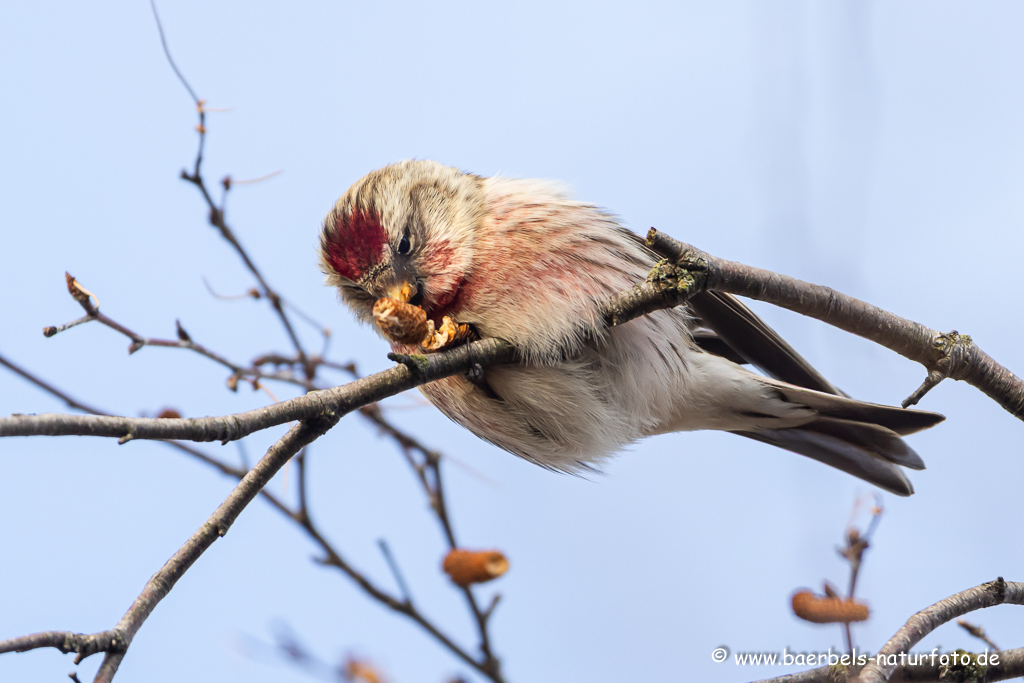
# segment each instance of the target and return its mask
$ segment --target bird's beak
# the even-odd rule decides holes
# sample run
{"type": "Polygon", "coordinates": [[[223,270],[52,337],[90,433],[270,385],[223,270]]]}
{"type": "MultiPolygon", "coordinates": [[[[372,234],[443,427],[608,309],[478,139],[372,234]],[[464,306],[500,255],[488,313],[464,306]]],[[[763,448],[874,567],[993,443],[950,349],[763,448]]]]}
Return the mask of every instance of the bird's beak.
{"type": "Polygon", "coordinates": [[[387,293],[390,298],[395,299],[403,303],[407,303],[417,294],[417,289],[415,285],[411,283],[406,282],[394,285],[388,289],[387,293]]]}

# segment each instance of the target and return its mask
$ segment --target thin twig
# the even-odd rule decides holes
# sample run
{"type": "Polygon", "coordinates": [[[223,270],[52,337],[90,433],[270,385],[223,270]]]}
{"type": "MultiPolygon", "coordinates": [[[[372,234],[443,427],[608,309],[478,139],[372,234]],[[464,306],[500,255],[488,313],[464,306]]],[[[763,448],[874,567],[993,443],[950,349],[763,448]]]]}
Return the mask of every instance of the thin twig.
{"type": "Polygon", "coordinates": [[[88,298],[76,299],[87,313],[81,318],[59,326],[50,326],[43,329],[44,336],[50,337],[84,323],[95,321],[117,332],[130,339],[129,354],[133,354],[146,346],[183,349],[194,352],[232,370],[231,387],[237,386],[238,379],[248,379],[254,381],[265,379],[284,382],[299,386],[307,390],[318,388],[309,380],[298,379],[289,373],[276,372],[272,373],[262,372],[257,366],[245,367],[231,361],[208,348],[193,341],[177,322],[178,339],[174,340],[145,337],[98,310],[88,298]]]}
{"type": "Polygon", "coordinates": [[[232,178],[231,176],[225,176],[222,180],[222,185],[224,185],[226,189],[238,185],[257,184],[272,178],[282,173],[283,169],[276,170],[258,177],[240,180],[232,178]]]}
{"type": "Polygon", "coordinates": [[[377,541],[382,554],[398,586],[404,601],[411,605],[412,603],[411,593],[386,540],[382,538],[377,541]]]}
{"type": "Polygon", "coordinates": [[[973,624],[964,619],[958,619],[957,624],[971,635],[985,643],[990,648],[994,651],[999,651],[1000,649],[989,637],[985,631],[981,626],[973,624]]]}
{"type": "Polygon", "coordinates": [[[185,87],[193,101],[199,106],[200,100],[177,66],[171,55],[159,15],[155,4],[155,0],[151,0],[150,2],[155,22],[157,26],[164,53],[168,62],[181,83],[185,87]]]}
{"type": "MultiPolygon", "coordinates": [[[[169,63],[179,80],[187,90],[197,106],[199,121],[197,128],[200,137],[198,149],[192,173],[182,170],[181,177],[197,187],[209,208],[209,222],[220,231],[223,238],[230,243],[239,255],[247,268],[256,279],[279,318],[296,351],[305,364],[306,353],[283,307],[281,297],[269,285],[257,267],[226,222],[223,202],[219,207],[214,201],[201,174],[201,167],[206,133],[204,101],[199,98],[172,58],[161,22],[155,6],[155,0],[151,0],[151,5],[165,54],[169,63]]],[[[307,367],[307,379],[312,380],[314,375],[307,367]]],[[[230,186],[229,182],[225,187],[225,194],[230,186]]]]}

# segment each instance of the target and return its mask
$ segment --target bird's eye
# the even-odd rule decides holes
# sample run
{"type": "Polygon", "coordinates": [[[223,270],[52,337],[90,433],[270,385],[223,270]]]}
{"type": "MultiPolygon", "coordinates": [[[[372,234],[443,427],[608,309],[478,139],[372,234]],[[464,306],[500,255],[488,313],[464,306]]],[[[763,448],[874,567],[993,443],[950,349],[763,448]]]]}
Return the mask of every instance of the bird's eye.
{"type": "Polygon", "coordinates": [[[405,255],[409,253],[411,248],[411,245],[408,234],[405,234],[402,238],[398,246],[397,251],[399,255],[405,255]]]}

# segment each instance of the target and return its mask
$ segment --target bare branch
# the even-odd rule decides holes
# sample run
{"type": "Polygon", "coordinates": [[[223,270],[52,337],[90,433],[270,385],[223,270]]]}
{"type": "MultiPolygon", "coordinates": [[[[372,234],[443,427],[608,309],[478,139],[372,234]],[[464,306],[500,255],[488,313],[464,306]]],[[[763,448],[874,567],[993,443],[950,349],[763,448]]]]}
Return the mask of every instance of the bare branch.
{"type": "MultiPolygon", "coordinates": [[[[498,683],[502,680],[497,660],[488,646],[481,649],[485,657],[479,663],[464,649],[459,646],[426,616],[412,605],[408,590],[395,564],[392,568],[403,592],[403,600],[399,600],[379,588],[365,575],[343,558],[339,550],[328,541],[309,514],[305,482],[306,473],[305,460],[306,449],[302,449],[296,457],[299,474],[299,505],[294,510],[265,488],[259,492],[276,510],[303,529],[324,554],[323,564],[336,567],[351,578],[373,599],[419,623],[430,634],[460,659],[498,683]]],[[[0,641],[0,652],[55,647],[65,652],[87,652],[81,658],[100,651],[111,651],[114,645],[115,630],[93,634],[76,634],[65,632],[49,632],[0,641]]],[[[440,456],[413,438],[399,431],[387,422],[377,406],[368,406],[361,410],[371,412],[373,421],[385,429],[385,434],[394,438],[405,452],[415,450],[425,454],[432,466],[439,467],[440,456]]],[[[0,363],[22,377],[66,402],[70,407],[99,415],[109,414],[87,405],[54,387],[1,356],[0,363]]],[[[164,441],[163,443],[193,456],[223,473],[240,480],[246,475],[246,470],[233,467],[190,446],[176,441],[164,441]]],[[[450,525],[442,500],[444,526],[450,533],[450,525]]],[[[496,603],[496,598],[484,616],[486,620],[496,603]]],[[[471,601],[474,617],[478,620],[475,601],[471,601]]],[[[435,476],[440,477],[439,468],[435,476]]]]}
{"type": "MultiPolygon", "coordinates": [[[[998,664],[988,663],[984,680],[988,683],[1024,677],[1024,647],[998,652],[998,664]]],[[[944,667],[937,662],[933,664],[928,656],[928,663],[902,665],[896,668],[890,683],[938,683],[949,679],[943,677],[944,667]]],[[[835,667],[828,666],[802,672],[759,681],[755,683],[844,683],[850,679],[835,667]]]]}
{"type": "Polygon", "coordinates": [[[77,653],[76,664],[88,656],[100,652],[123,651],[126,645],[113,630],[92,634],[84,634],[61,631],[42,632],[0,641],[0,653],[15,652],[26,652],[31,650],[51,647],[57,649],[66,654],[72,652],[77,653]]]}
{"type": "Polygon", "coordinates": [[[648,235],[648,245],[671,260],[683,271],[670,274],[655,285],[679,297],[687,297],[704,290],[726,292],[767,302],[822,321],[879,344],[925,366],[929,374],[925,383],[904,402],[904,407],[915,404],[933,386],[946,377],[964,381],[979,389],[1016,417],[1024,421],[1024,382],[985,353],[967,336],[956,332],[942,333],[826,287],[801,281],[791,277],[717,258],[692,246],[675,240],[652,228],[648,235]]]}
{"type": "Polygon", "coordinates": [[[95,634],[87,635],[64,632],[49,632],[0,641],[0,652],[23,651],[53,646],[64,652],[75,652],[79,654],[76,663],[93,654],[100,652],[107,653],[94,680],[98,683],[111,681],[134,636],[155,608],[196,560],[219,538],[225,535],[242,510],[259,494],[274,475],[294,454],[320,436],[336,423],[338,418],[324,417],[300,422],[268,450],[267,454],[246,474],[228,497],[209,518],[151,579],[120,621],[113,629],[95,634]]]}
{"type": "MultiPolygon", "coordinates": [[[[906,623],[879,651],[878,656],[897,655],[907,651],[924,637],[942,624],[972,611],[1000,604],[1024,604],[1024,583],[1014,582],[1005,582],[1001,577],[996,580],[961,592],[938,602],[908,619],[906,623]]],[[[884,683],[889,680],[896,668],[895,664],[878,665],[877,660],[869,663],[861,672],[857,679],[858,683],[884,683]]]]}
{"type": "Polygon", "coordinates": [[[230,442],[257,431],[296,420],[333,416],[341,417],[353,410],[431,381],[463,372],[474,363],[496,363],[513,361],[515,354],[513,347],[502,340],[486,339],[439,354],[404,358],[406,363],[335,388],[313,392],[266,407],[221,417],[166,419],[52,414],[32,415],[15,415],[0,419],[0,436],[71,435],[116,437],[124,441],[135,439],[174,439],[230,442]]]}
{"type": "MultiPolygon", "coordinates": [[[[332,547],[310,519],[303,494],[299,510],[293,511],[264,490],[264,494],[277,509],[304,528],[313,540],[320,545],[326,556],[324,563],[338,568],[348,575],[372,597],[395,610],[411,617],[458,657],[495,681],[502,681],[499,663],[491,648],[487,625],[490,610],[481,610],[470,588],[462,589],[480,633],[483,662],[478,662],[410,604],[406,587],[405,600],[399,601],[372,584],[368,578],[343,559],[337,550],[332,547]]],[[[455,538],[444,501],[439,456],[416,440],[400,431],[385,420],[378,409],[370,409],[364,413],[397,441],[404,451],[413,450],[421,452],[427,460],[422,468],[411,463],[431,501],[431,505],[441,524],[450,547],[455,547],[455,538]],[[424,467],[429,467],[434,481],[433,485],[426,479],[424,467]]],[[[25,378],[65,400],[70,406],[96,413],[102,412],[86,406],[0,357],[0,362],[25,378]]],[[[189,453],[229,475],[242,476],[242,472],[185,445],[167,442],[189,453]]],[[[173,422],[177,418],[141,419],[148,422],[173,422]]],[[[300,461],[300,492],[304,487],[302,479],[306,472],[300,461]]],[[[404,365],[394,369],[405,372],[404,365]]],[[[129,421],[139,418],[121,418],[129,421]]]]}
{"type": "MultiPolygon", "coordinates": [[[[698,292],[707,289],[749,296],[808,315],[886,346],[900,354],[976,386],[1015,415],[1024,419],[1024,383],[977,348],[958,337],[956,354],[944,345],[952,338],[827,288],[717,258],[652,231],[650,243],[661,252],[675,254],[684,271],[656,267],[647,282],[610,298],[602,306],[610,325],[622,324],[657,309],[678,305],[698,292]]],[[[492,337],[441,353],[416,356],[389,354],[400,366],[336,388],[312,393],[268,407],[224,417],[157,421],[135,418],[104,418],[51,415],[0,418],[0,436],[39,434],[113,436],[124,439],[234,440],[258,430],[316,414],[320,410],[347,412],[424,383],[469,370],[472,366],[512,362],[517,354],[510,344],[492,337]]],[[[307,367],[309,358],[300,356],[307,367]]]]}
{"type": "MultiPolygon", "coordinates": [[[[71,408],[95,415],[110,416],[110,413],[84,403],[51,385],[0,355],[0,365],[4,366],[33,384],[64,401],[71,408]]],[[[227,475],[239,480],[245,476],[248,466],[243,469],[231,466],[216,458],[192,446],[178,441],[168,440],[161,443],[191,456],[227,475]]],[[[260,493],[274,506],[287,515],[291,515],[291,510],[269,491],[264,490],[260,493]]]]}

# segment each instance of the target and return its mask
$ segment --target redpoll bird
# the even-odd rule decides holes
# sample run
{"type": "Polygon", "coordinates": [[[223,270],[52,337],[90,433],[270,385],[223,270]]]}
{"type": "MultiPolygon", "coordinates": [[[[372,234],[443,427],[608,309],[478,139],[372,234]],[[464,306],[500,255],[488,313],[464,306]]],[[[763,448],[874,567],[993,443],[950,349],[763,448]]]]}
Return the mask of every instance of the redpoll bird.
{"type": "MultiPolygon", "coordinates": [[[[374,302],[388,295],[421,306],[436,327],[447,316],[482,336],[504,338],[519,350],[522,363],[488,367],[483,382],[455,376],[420,387],[429,400],[446,415],[479,436],[523,458],[558,471],[577,471],[646,436],[702,428],[724,430],[803,454],[904,496],[914,491],[898,465],[921,470],[924,462],[900,437],[939,423],[941,415],[855,401],[835,388],[734,296],[703,292],[682,308],[659,311],[609,330],[599,310],[602,300],[643,280],[658,258],[642,241],[596,207],[570,199],[557,187],[543,181],[479,177],[429,161],[404,161],[373,172],[352,185],[326,217],[321,234],[320,259],[327,281],[362,321],[371,322],[374,302]],[[742,362],[757,366],[767,377],[743,369],[742,362]]],[[[414,348],[392,341],[395,351],[410,353],[414,348]]]]}

